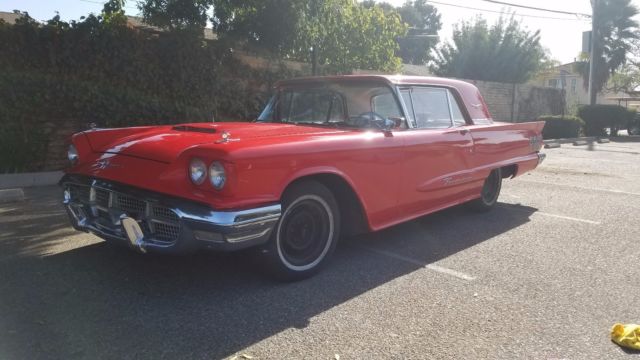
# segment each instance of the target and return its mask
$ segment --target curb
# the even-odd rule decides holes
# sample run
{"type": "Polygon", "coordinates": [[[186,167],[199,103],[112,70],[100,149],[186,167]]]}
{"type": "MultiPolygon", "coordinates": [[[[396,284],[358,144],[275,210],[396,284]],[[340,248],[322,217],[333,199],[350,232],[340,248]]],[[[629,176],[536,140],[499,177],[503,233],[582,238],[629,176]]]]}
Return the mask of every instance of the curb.
{"type": "Polygon", "coordinates": [[[21,173],[15,174],[0,174],[0,189],[8,189],[30,187],[56,185],[63,175],[63,171],[55,171],[53,172],[21,173]]]}
{"type": "Polygon", "coordinates": [[[599,138],[595,137],[578,137],[576,138],[571,138],[551,139],[546,140],[542,141],[546,144],[553,143],[565,144],[583,141],[588,142],[594,142],[599,140],[599,138]]]}
{"type": "Polygon", "coordinates": [[[16,188],[18,189],[6,189],[0,190],[0,204],[6,203],[17,202],[23,201],[25,199],[24,192],[21,188],[16,188]]]}
{"type": "Polygon", "coordinates": [[[553,139],[543,140],[544,148],[547,149],[560,148],[562,144],[573,144],[573,146],[581,146],[588,145],[592,146],[596,142],[601,144],[604,143],[608,143],[611,141],[607,138],[589,137],[580,137],[576,138],[571,138],[553,139]]]}

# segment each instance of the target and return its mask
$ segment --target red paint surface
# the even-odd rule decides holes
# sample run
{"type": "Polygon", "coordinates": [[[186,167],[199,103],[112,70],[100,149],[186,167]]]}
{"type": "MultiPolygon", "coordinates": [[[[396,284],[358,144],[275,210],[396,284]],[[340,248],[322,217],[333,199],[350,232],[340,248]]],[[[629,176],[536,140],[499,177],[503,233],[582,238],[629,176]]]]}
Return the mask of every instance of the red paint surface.
{"type": "Polygon", "coordinates": [[[530,138],[541,134],[543,122],[510,124],[493,122],[476,86],[460,81],[432,78],[358,76],[359,79],[381,79],[392,84],[427,84],[450,87],[465,102],[470,119],[468,126],[446,129],[424,129],[394,130],[390,135],[380,131],[353,130],[270,123],[196,123],[187,125],[216,132],[177,131],[170,126],[93,130],[74,135],[73,141],[80,153],[80,162],[66,171],[96,177],[208,204],[215,209],[241,209],[278,202],[287,185],[301,177],[319,174],[333,174],[345,180],[355,191],[366,213],[370,228],[376,230],[479,197],[483,181],[492,169],[509,165],[518,165],[518,175],[537,167],[537,153],[541,144],[532,147],[530,138]],[[217,160],[223,163],[227,172],[227,183],[222,191],[217,191],[207,182],[197,187],[188,178],[188,164],[193,157],[201,158],[208,164],[217,160]],[[220,143],[224,131],[231,134],[229,142],[220,143]]]}

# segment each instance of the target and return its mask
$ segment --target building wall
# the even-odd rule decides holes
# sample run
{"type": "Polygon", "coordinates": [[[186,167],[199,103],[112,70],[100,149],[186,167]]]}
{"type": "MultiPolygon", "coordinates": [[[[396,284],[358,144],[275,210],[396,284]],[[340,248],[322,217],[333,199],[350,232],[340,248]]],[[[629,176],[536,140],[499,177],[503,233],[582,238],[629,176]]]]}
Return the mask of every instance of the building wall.
{"type": "MultiPolygon", "coordinates": [[[[566,111],[573,114],[579,106],[589,104],[590,101],[586,85],[581,75],[574,71],[574,63],[570,63],[555,67],[551,70],[542,73],[530,82],[530,84],[545,87],[555,88],[560,90],[564,89],[566,94],[566,111]]],[[[625,93],[616,93],[604,90],[596,96],[596,104],[612,104],[617,105],[618,101],[607,99],[613,97],[624,97],[625,93]]]]}
{"type": "Polygon", "coordinates": [[[562,114],[564,103],[564,95],[561,89],[542,87],[529,84],[515,84],[470,80],[462,79],[477,86],[485,100],[494,120],[499,121],[516,122],[533,121],[543,115],[558,115],[562,114]]]}

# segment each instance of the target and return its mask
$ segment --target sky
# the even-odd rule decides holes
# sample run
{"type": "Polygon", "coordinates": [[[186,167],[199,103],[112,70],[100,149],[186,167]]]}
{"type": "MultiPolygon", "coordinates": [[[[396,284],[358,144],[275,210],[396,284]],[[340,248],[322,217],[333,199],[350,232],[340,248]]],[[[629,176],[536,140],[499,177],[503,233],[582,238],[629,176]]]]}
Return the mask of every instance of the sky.
{"type": "MultiPolygon", "coordinates": [[[[569,15],[552,13],[495,4],[482,0],[438,0],[433,4],[441,14],[443,25],[440,35],[442,40],[450,39],[454,24],[464,20],[472,19],[480,14],[490,22],[498,21],[501,12],[515,12],[517,18],[531,31],[541,30],[541,44],[550,51],[551,57],[564,63],[573,61],[579,54],[581,50],[582,32],[590,29],[590,19],[569,15]],[[459,6],[467,7],[476,9],[466,9],[459,6]]],[[[34,18],[38,20],[51,19],[57,10],[63,20],[77,19],[91,12],[97,13],[101,12],[103,1],[97,0],[0,0],[0,11],[11,11],[15,9],[26,11],[34,18]]],[[[590,0],[503,0],[503,2],[578,13],[591,14],[590,0]]],[[[129,15],[138,15],[138,11],[135,5],[135,0],[128,0],[125,11],[129,15]]],[[[405,0],[385,0],[397,6],[402,4],[405,0]]],[[[640,0],[631,0],[634,4],[640,8],[640,0]]]]}

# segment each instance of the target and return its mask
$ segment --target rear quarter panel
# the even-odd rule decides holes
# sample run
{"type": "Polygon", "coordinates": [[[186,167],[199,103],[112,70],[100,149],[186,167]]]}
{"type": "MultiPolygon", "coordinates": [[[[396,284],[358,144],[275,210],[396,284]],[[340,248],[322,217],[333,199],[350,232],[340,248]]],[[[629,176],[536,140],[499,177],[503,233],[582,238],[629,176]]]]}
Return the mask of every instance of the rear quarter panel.
{"type": "Polygon", "coordinates": [[[477,177],[485,178],[492,169],[510,165],[517,165],[516,177],[536,167],[538,162],[537,152],[542,148],[542,140],[541,133],[545,123],[541,122],[513,123],[496,122],[486,125],[473,125],[468,127],[474,140],[474,152],[470,159],[470,163],[477,177]]]}

